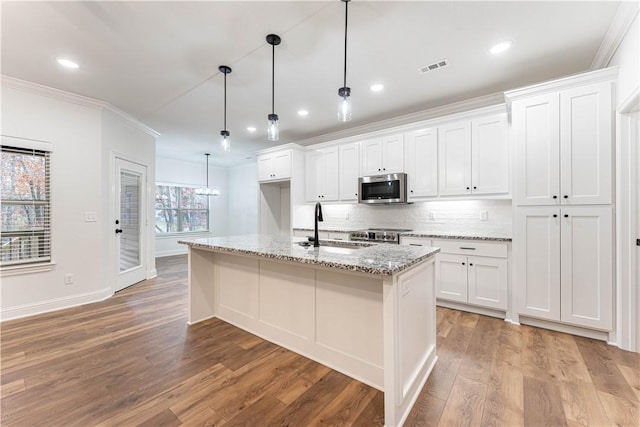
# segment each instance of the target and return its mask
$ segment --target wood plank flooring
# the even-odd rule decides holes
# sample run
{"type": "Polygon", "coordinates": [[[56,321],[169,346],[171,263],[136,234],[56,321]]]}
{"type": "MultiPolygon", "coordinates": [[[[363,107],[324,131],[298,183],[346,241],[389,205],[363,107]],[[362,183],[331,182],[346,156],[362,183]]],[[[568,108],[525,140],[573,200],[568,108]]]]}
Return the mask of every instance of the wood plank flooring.
{"type": "MultiPolygon", "coordinates": [[[[348,377],[216,319],[187,327],[186,256],[158,259],[159,277],[125,289],[106,301],[47,314],[5,322],[0,325],[0,424],[4,426],[273,426],[378,426],[383,424],[383,394],[348,377]]],[[[517,327],[500,320],[454,310],[437,308],[438,361],[405,426],[581,426],[640,426],[640,354],[625,352],[601,342],[525,326],[517,327]]]]}

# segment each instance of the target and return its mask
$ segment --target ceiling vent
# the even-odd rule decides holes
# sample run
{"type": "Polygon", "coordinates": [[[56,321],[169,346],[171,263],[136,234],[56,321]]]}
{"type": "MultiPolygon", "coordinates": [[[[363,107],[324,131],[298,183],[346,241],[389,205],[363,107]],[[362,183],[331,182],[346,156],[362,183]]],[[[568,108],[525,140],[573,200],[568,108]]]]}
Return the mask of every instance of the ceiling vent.
{"type": "Polygon", "coordinates": [[[448,59],[445,58],[428,65],[420,67],[419,66],[419,71],[422,73],[426,73],[428,72],[437,70],[442,68],[448,66],[448,59]]]}

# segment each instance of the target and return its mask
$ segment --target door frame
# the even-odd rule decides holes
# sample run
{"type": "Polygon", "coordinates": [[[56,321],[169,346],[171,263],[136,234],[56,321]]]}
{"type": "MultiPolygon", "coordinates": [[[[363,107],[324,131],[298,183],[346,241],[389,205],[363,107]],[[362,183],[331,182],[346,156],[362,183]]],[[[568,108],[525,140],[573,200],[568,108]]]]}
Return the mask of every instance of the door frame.
{"type": "Polygon", "coordinates": [[[640,193],[640,146],[640,131],[637,119],[640,109],[640,88],[636,88],[617,109],[616,120],[616,235],[616,333],[615,340],[618,347],[629,351],[640,352],[640,290],[637,285],[640,280],[640,265],[638,261],[638,248],[635,241],[640,235],[640,193]]]}
{"type": "Polygon", "coordinates": [[[150,242],[150,237],[148,231],[149,217],[149,199],[150,195],[149,184],[149,166],[143,161],[138,158],[123,154],[119,152],[113,151],[110,157],[110,193],[108,210],[109,212],[109,218],[106,222],[106,235],[109,236],[109,250],[111,261],[110,265],[111,289],[112,294],[118,291],[119,263],[119,253],[117,252],[119,247],[116,242],[115,227],[115,221],[119,216],[117,209],[116,198],[119,191],[117,187],[119,180],[117,168],[118,160],[122,160],[145,168],[145,181],[141,184],[142,188],[142,196],[141,204],[142,208],[141,219],[142,237],[140,250],[141,252],[141,267],[144,273],[144,279],[149,279],[149,263],[148,254],[150,242]]]}

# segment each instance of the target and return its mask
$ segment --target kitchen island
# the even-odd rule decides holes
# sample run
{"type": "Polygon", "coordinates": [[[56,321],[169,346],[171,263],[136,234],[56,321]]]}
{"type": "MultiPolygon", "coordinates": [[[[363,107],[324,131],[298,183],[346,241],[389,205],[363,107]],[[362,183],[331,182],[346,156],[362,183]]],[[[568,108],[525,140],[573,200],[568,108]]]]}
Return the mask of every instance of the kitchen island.
{"type": "Polygon", "coordinates": [[[436,361],[436,331],[434,278],[434,256],[439,249],[382,244],[327,242],[319,248],[300,246],[294,238],[264,235],[246,235],[179,241],[189,247],[189,323],[193,324],[211,317],[217,317],[250,332],[319,362],[384,392],[385,425],[402,425],[436,361]]]}

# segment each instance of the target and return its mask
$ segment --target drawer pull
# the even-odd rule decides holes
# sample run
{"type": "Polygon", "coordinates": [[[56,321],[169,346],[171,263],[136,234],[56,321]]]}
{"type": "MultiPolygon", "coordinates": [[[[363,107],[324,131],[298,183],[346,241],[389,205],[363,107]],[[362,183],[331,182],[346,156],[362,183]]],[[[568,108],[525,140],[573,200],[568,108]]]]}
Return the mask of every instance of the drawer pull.
{"type": "Polygon", "coordinates": [[[476,250],[476,248],[472,247],[460,247],[460,249],[465,250],[476,250]]]}
{"type": "Polygon", "coordinates": [[[339,238],[335,237],[335,238],[332,239],[334,240],[345,240],[343,238],[339,238]]]}
{"type": "Polygon", "coordinates": [[[412,243],[408,244],[411,246],[423,246],[422,244],[412,243]]]}

